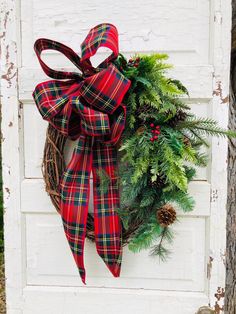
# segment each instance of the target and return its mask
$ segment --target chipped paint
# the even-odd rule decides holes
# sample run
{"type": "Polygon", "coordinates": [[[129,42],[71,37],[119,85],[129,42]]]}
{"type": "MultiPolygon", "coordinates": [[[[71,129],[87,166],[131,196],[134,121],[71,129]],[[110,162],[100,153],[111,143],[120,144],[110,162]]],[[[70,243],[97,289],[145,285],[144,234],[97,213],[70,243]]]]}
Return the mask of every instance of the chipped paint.
{"type": "Polygon", "coordinates": [[[217,291],[214,296],[215,296],[216,299],[214,307],[215,312],[213,313],[218,314],[222,314],[224,310],[224,300],[225,292],[224,288],[219,287],[218,286],[217,291]]]}
{"type": "Polygon", "coordinates": [[[218,190],[216,189],[212,189],[211,192],[211,198],[210,196],[211,200],[210,198],[211,203],[213,203],[217,201],[218,199],[218,190]]]}
{"type": "Polygon", "coordinates": [[[221,251],[220,256],[222,261],[225,267],[226,265],[226,250],[223,254],[221,251]]]}
{"type": "Polygon", "coordinates": [[[220,24],[224,23],[223,22],[223,20],[221,12],[217,11],[216,10],[214,17],[214,22],[220,24]]]}
{"type": "MultiPolygon", "coordinates": [[[[17,78],[17,71],[15,70],[15,66],[13,62],[9,62],[10,57],[9,48],[9,44],[5,46],[5,64],[7,69],[5,74],[2,74],[1,78],[7,81],[8,85],[7,87],[9,88],[13,85],[12,84],[11,80],[15,77],[17,78]]],[[[3,21],[3,31],[1,35],[0,34],[0,39],[3,40],[3,39],[6,35],[7,24],[8,22],[10,11],[7,11],[4,16],[3,21]]],[[[2,52],[0,48],[0,58],[2,53],[2,52]]],[[[0,46],[1,48],[1,44],[0,46]]]]}
{"type": "Polygon", "coordinates": [[[6,29],[7,23],[9,16],[10,12],[8,10],[5,14],[3,21],[4,29],[6,29]]]}
{"type": "Polygon", "coordinates": [[[5,190],[8,195],[7,199],[8,198],[10,197],[10,189],[7,187],[5,187],[5,190]]]}
{"type": "Polygon", "coordinates": [[[15,71],[13,72],[14,67],[14,63],[12,62],[10,62],[10,64],[7,70],[7,73],[2,75],[1,78],[6,80],[8,83],[8,87],[11,87],[12,83],[11,80],[16,76],[17,72],[15,71]]]}
{"type": "Polygon", "coordinates": [[[6,32],[4,30],[3,32],[0,36],[0,39],[4,38],[6,34],[6,32]]]}
{"type": "Polygon", "coordinates": [[[212,264],[213,260],[214,260],[212,256],[209,256],[209,260],[207,264],[207,277],[210,281],[211,276],[212,264]]]}
{"type": "Polygon", "coordinates": [[[217,85],[216,89],[213,92],[213,96],[215,96],[220,97],[221,101],[221,104],[224,104],[229,102],[229,95],[228,95],[224,97],[223,98],[223,93],[222,88],[221,81],[219,81],[218,80],[217,85]]]}

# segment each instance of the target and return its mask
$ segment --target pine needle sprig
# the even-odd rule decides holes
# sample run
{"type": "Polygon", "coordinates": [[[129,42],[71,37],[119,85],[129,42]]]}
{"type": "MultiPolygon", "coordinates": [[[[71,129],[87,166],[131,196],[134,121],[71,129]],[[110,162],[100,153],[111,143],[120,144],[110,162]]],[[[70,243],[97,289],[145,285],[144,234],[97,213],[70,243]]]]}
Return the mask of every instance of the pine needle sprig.
{"type": "Polygon", "coordinates": [[[154,221],[153,222],[153,218],[151,221],[141,226],[140,227],[136,233],[135,237],[133,237],[130,241],[128,245],[128,247],[131,251],[135,253],[141,251],[141,250],[150,248],[154,240],[158,238],[162,231],[162,230],[161,226],[154,221]]]}
{"type": "Polygon", "coordinates": [[[150,256],[160,257],[159,258],[160,260],[164,262],[165,261],[169,258],[171,254],[171,250],[170,250],[165,247],[165,243],[171,244],[173,241],[173,237],[174,237],[173,233],[170,229],[169,227],[164,227],[159,235],[159,242],[153,246],[151,248],[150,252],[150,256]]]}
{"type": "Polygon", "coordinates": [[[236,136],[236,132],[235,132],[231,130],[226,130],[218,125],[218,123],[214,120],[210,118],[192,118],[190,117],[184,121],[182,121],[177,125],[177,129],[189,129],[193,134],[193,131],[197,132],[197,134],[215,136],[231,137],[235,137],[236,136]]]}

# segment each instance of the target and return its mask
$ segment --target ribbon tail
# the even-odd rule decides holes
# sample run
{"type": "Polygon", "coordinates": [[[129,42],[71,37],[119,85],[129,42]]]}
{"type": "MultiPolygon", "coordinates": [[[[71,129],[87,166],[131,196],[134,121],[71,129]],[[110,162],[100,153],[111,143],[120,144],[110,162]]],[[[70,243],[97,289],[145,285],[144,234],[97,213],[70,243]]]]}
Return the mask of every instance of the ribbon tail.
{"type": "Polygon", "coordinates": [[[62,176],[60,184],[60,190],[61,202],[60,207],[64,230],[69,244],[83,283],[86,284],[85,281],[86,274],[84,264],[84,246],[86,231],[86,227],[88,212],[90,185],[90,176],[92,164],[92,154],[91,149],[92,145],[91,138],[81,135],[77,145],[74,150],[72,157],[67,167],[62,176]]]}
{"type": "Polygon", "coordinates": [[[120,200],[117,173],[117,148],[113,145],[107,145],[100,142],[96,142],[93,148],[93,167],[92,165],[93,176],[94,212],[95,241],[97,251],[114,277],[119,277],[120,275],[122,256],[122,241],[121,232],[122,228],[120,219],[116,210],[120,205],[120,200]],[[106,173],[110,179],[106,188],[101,188],[99,173],[106,173]]]}

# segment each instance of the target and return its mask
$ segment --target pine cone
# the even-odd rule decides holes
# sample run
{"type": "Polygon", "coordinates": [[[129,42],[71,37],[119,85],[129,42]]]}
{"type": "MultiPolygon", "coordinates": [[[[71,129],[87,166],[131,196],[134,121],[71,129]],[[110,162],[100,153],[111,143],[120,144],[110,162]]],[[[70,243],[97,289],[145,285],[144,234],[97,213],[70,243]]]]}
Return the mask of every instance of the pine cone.
{"type": "Polygon", "coordinates": [[[143,113],[145,114],[146,112],[146,114],[151,112],[153,109],[153,107],[152,106],[148,104],[144,104],[144,105],[138,107],[137,110],[137,114],[139,115],[143,113]]]}
{"type": "Polygon", "coordinates": [[[184,137],[183,142],[185,146],[190,146],[191,144],[190,140],[186,137],[184,137]]]}
{"type": "Polygon", "coordinates": [[[138,135],[142,135],[143,134],[145,130],[145,126],[140,126],[136,131],[137,136],[138,135]]]}
{"type": "Polygon", "coordinates": [[[165,185],[165,178],[164,178],[160,176],[158,176],[156,180],[157,181],[151,182],[153,181],[149,180],[149,184],[148,185],[153,188],[158,189],[163,188],[165,185]]]}
{"type": "Polygon", "coordinates": [[[171,204],[165,204],[165,205],[161,207],[161,208],[157,210],[156,217],[157,215],[157,220],[162,227],[166,227],[171,224],[176,220],[176,212],[174,208],[171,204]]]}
{"type": "Polygon", "coordinates": [[[174,128],[178,123],[184,121],[186,119],[187,115],[187,113],[182,110],[178,110],[176,113],[176,115],[168,121],[168,125],[174,128]]]}

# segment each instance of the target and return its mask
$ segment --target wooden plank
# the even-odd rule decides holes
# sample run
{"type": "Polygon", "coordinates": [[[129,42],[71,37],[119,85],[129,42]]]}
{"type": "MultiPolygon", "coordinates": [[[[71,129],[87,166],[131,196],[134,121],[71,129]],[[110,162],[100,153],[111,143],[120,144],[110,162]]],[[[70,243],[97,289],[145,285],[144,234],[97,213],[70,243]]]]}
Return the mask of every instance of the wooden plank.
{"type": "MultiPolygon", "coordinates": [[[[170,77],[176,78],[182,81],[184,85],[188,88],[190,95],[190,99],[193,102],[197,100],[200,102],[211,99],[213,90],[212,87],[212,79],[213,67],[210,65],[187,65],[189,66],[174,64],[174,68],[169,72],[170,77]]],[[[19,96],[20,100],[24,103],[32,103],[32,92],[36,85],[37,84],[43,81],[49,80],[50,78],[46,76],[41,68],[35,68],[23,67],[19,69],[19,96]]],[[[64,66],[63,62],[63,58],[58,58],[57,64],[56,68],[64,66]]],[[[74,68],[70,68],[67,67],[63,70],[75,70],[74,68]]],[[[38,62],[39,61],[35,60],[35,66],[38,66],[38,62]]]]}
{"type": "Polygon", "coordinates": [[[22,112],[18,100],[18,75],[17,68],[19,64],[19,32],[20,26],[18,17],[19,9],[19,1],[0,0],[0,42],[1,52],[0,63],[1,75],[0,79],[1,95],[1,128],[3,183],[4,205],[4,235],[5,281],[7,312],[9,314],[20,314],[22,309],[22,292],[24,281],[24,253],[22,239],[22,225],[21,214],[19,206],[20,202],[20,181],[23,175],[20,157],[22,147],[23,147],[19,133],[22,112]]]}
{"type": "MultiPolygon", "coordinates": [[[[49,197],[45,191],[43,179],[26,179],[22,181],[21,188],[21,211],[25,213],[57,213],[51,202],[49,197]]],[[[185,213],[180,212],[181,215],[194,216],[209,216],[210,212],[210,184],[204,181],[195,181],[190,183],[189,188],[190,192],[193,196],[196,201],[196,207],[193,212],[185,213]]],[[[90,197],[90,210],[92,213],[92,200],[90,197]]]]}
{"type": "MultiPolygon", "coordinates": [[[[45,0],[38,1],[34,0],[30,1],[22,0],[21,3],[22,8],[21,12],[22,28],[22,60],[23,66],[30,68],[35,66],[36,60],[32,49],[35,38],[46,37],[53,39],[58,40],[58,33],[62,42],[70,46],[76,51],[80,50],[80,45],[91,27],[107,20],[109,15],[109,21],[117,26],[120,36],[120,50],[129,52],[144,51],[164,51],[171,53],[171,57],[174,63],[185,64],[204,64],[208,63],[209,50],[209,1],[203,0],[181,0],[175,1],[157,0],[147,0],[143,6],[143,0],[136,0],[135,6],[132,1],[128,2],[118,1],[113,2],[105,0],[101,0],[99,3],[95,0],[78,2],[77,0],[70,0],[67,8],[63,0],[58,0],[56,8],[52,2],[45,0]],[[80,17],[78,20],[78,13],[80,17]]],[[[54,64],[59,64],[53,55],[51,59],[54,64]]]]}
{"type": "Polygon", "coordinates": [[[202,293],[180,292],[175,292],[169,291],[168,293],[160,291],[156,291],[140,289],[134,290],[126,289],[98,288],[58,287],[32,286],[25,287],[23,294],[24,301],[23,308],[24,314],[39,314],[43,313],[58,314],[74,314],[76,309],[85,314],[93,313],[95,306],[96,310],[96,314],[102,314],[107,313],[108,307],[111,314],[116,314],[125,313],[138,314],[149,313],[147,314],[166,313],[185,314],[196,313],[197,309],[203,304],[207,304],[207,299],[206,295],[202,293]]]}
{"type": "MultiPolygon", "coordinates": [[[[212,192],[211,193],[211,218],[209,222],[209,239],[208,262],[209,274],[208,272],[210,302],[211,306],[215,308],[218,313],[223,313],[222,306],[223,298],[218,301],[215,295],[218,289],[224,289],[225,283],[225,263],[224,259],[226,244],[226,208],[227,186],[227,140],[214,138],[212,141],[212,163],[211,180],[210,178],[212,192]]],[[[211,49],[210,62],[214,65],[213,82],[212,117],[219,122],[222,127],[227,127],[228,123],[228,106],[230,61],[231,39],[231,0],[215,0],[211,2],[211,24],[210,43],[211,49]]]]}

